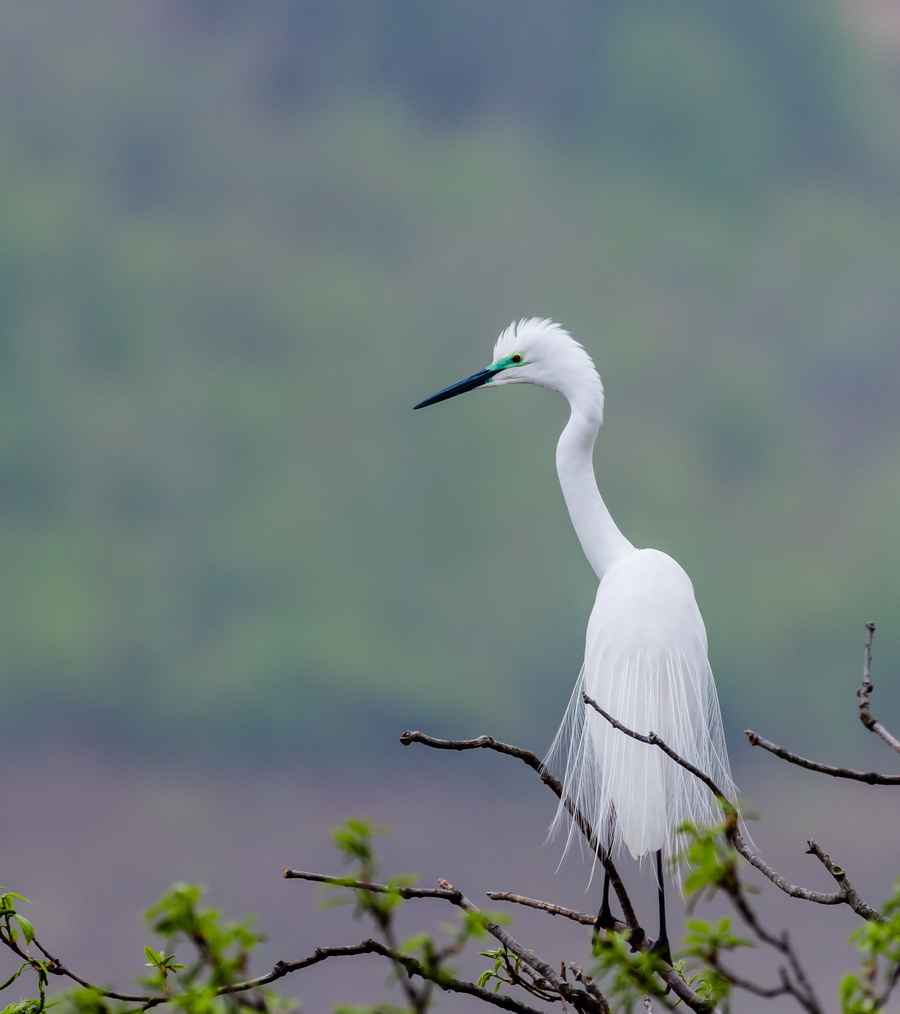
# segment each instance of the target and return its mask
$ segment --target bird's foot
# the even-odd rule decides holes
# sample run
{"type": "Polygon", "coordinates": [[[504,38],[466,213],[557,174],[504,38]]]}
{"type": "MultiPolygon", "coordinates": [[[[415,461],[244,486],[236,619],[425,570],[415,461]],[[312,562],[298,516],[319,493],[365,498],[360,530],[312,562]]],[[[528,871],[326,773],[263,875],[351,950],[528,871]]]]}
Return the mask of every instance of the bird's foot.
{"type": "Polygon", "coordinates": [[[593,942],[593,952],[595,957],[598,957],[601,951],[600,944],[600,934],[606,932],[614,930],[615,926],[615,920],[613,916],[608,901],[604,898],[604,902],[594,923],[592,936],[593,942]]]}
{"type": "Polygon", "coordinates": [[[599,912],[594,924],[594,930],[599,933],[601,930],[610,931],[614,929],[615,925],[615,920],[612,914],[611,908],[605,901],[599,912]]]}
{"type": "Polygon", "coordinates": [[[660,937],[653,945],[650,949],[650,953],[653,954],[671,966],[673,963],[669,943],[667,937],[660,937]]]}
{"type": "Polygon", "coordinates": [[[640,927],[633,929],[629,935],[628,940],[632,953],[634,953],[641,949],[642,944],[644,943],[645,937],[644,930],[640,927]]]}

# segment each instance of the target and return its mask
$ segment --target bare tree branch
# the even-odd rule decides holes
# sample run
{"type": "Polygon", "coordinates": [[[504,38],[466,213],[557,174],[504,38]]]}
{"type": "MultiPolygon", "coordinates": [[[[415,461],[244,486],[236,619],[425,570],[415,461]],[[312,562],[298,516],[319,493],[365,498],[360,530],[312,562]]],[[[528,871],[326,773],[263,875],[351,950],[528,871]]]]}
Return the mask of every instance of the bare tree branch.
{"type": "MultiPolygon", "coordinates": [[[[493,900],[506,901],[541,910],[553,915],[560,915],[582,924],[593,926],[596,920],[595,916],[586,913],[582,913],[546,902],[528,898],[520,895],[507,892],[487,892],[487,896],[493,900]]],[[[683,990],[684,983],[678,973],[672,970],[667,972],[659,971],[660,976],[688,1006],[692,1006],[691,999],[699,999],[692,992],[683,990]]],[[[641,940],[636,949],[651,951],[653,942],[645,937],[641,940]]],[[[613,927],[613,932],[625,934],[630,928],[624,923],[616,921],[613,927]]],[[[700,1000],[701,1006],[707,1002],[700,1000]]],[[[709,1010],[708,1005],[704,1009],[709,1010]]],[[[574,970],[574,966],[569,965],[574,970]]]]}
{"type": "MultiPolygon", "coordinates": [[[[784,991],[792,994],[809,1014],[821,1014],[821,1009],[812,987],[790,943],[787,932],[777,938],[762,927],[745,897],[736,874],[731,882],[721,885],[745,921],[761,941],[778,950],[787,958],[796,982],[791,982],[786,970],[782,975],[784,991]]],[[[769,869],[744,842],[738,827],[737,810],[711,778],[680,756],[652,731],[644,736],[628,728],[613,718],[586,694],[582,692],[583,699],[617,729],[632,738],[649,745],[655,745],[668,756],[698,778],[726,805],[725,833],[739,852],[758,861],[752,863],[765,872],[764,867],[769,869]]],[[[834,903],[844,902],[849,903],[843,893],[839,893],[834,903]]]]}
{"type": "Polygon", "coordinates": [[[731,876],[721,881],[719,886],[727,894],[738,913],[760,941],[776,950],[786,958],[795,981],[792,981],[787,969],[783,968],[779,970],[784,988],[783,992],[791,994],[809,1014],[823,1014],[814,990],[790,942],[789,933],[783,932],[780,936],[776,936],[762,926],[747,899],[736,870],[733,870],[731,876]]]}
{"type": "MultiPolygon", "coordinates": [[[[841,891],[829,894],[813,891],[791,883],[779,874],[747,845],[736,827],[732,830],[726,830],[736,850],[741,855],[782,891],[792,897],[823,905],[831,905],[846,904],[864,919],[885,922],[884,917],[860,900],[845,874],[841,891]]],[[[808,854],[817,854],[811,849],[807,849],[808,854]]]]}
{"type": "Polygon", "coordinates": [[[398,887],[361,881],[346,877],[335,877],[305,872],[288,868],[283,873],[284,879],[300,879],[308,881],[325,883],[331,885],[367,891],[371,893],[396,894],[405,899],[422,898],[437,898],[451,901],[455,901],[454,893],[441,889],[406,887],[398,887]]]}
{"type": "Polygon", "coordinates": [[[481,910],[443,879],[439,879],[438,884],[449,892],[453,892],[458,899],[453,903],[467,912],[480,916],[484,928],[508,950],[515,954],[523,963],[543,977],[564,1000],[569,1002],[579,1010],[595,1011],[599,1014],[607,1014],[600,1011],[600,1005],[594,997],[577,989],[562,979],[550,965],[525,948],[500,926],[487,918],[481,910]]]}
{"type": "Polygon", "coordinates": [[[633,940],[637,943],[644,935],[636,916],[625,886],[612,859],[600,845],[592,826],[568,796],[564,796],[561,782],[546,769],[540,760],[534,753],[496,740],[488,736],[481,736],[472,740],[441,740],[416,731],[406,731],[401,737],[401,742],[404,746],[417,743],[436,749],[463,751],[484,748],[518,758],[538,773],[541,779],[562,802],[565,808],[594,851],[608,876],[622,909],[625,921],[632,932],[633,940]]]}
{"type": "MultiPolygon", "coordinates": [[[[355,880],[347,877],[331,877],[287,869],[284,877],[328,883],[352,889],[388,894],[398,894],[406,898],[436,898],[448,901],[466,911],[482,916],[482,922],[486,930],[503,944],[506,949],[519,957],[524,964],[534,971],[565,1000],[567,1000],[580,1009],[595,1010],[593,1005],[584,1006],[585,995],[560,979],[549,965],[524,948],[508,933],[489,919],[459,891],[443,880],[439,881],[440,889],[412,888],[394,888],[387,885],[355,880]]],[[[443,979],[433,979],[439,986],[443,979]]],[[[608,1007],[606,1013],[598,1010],[598,1014],[608,1014],[608,1007]]],[[[311,959],[304,959],[308,964],[311,959]]],[[[629,928],[623,925],[624,931],[629,928]]]]}
{"type": "Polygon", "coordinates": [[[838,883],[841,901],[845,903],[866,920],[881,922],[886,922],[885,917],[862,901],[850,883],[843,868],[836,865],[814,840],[809,839],[807,854],[814,854],[838,883]]]}
{"type": "Polygon", "coordinates": [[[605,998],[593,981],[591,977],[586,975],[576,964],[570,963],[568,967],[575,977],[576,981],[580,982],[587,990],[591,995],[595,997],[608,1014],[609,1010],[609,1005],[605,998]]]}
{"type": "Polygon", "coordinates": [[[719,799],[727,803],[732,812],[726,816],[725,832],[738,852],[773,883],[790,896],[825,905],[847,904],[864,919],[885,922],[884,917],[861,900],[849,881],[843,869],[834,865],[822,850],[810,840],[808,853],[817,855],[839,883],[840,889],[837,893],[826,894],[809,890],[790,883],[761,858],[744,840],[737,822],[735,805],[729,801],[711,778],[681,757],[652,731],[646,737],[629,729],[606,712],[583,692],[584,701],[591,706],[618,730],[639,741],[658,747],[671,758],[704,782],[719,799]]]}
{"type": "Polygon", "coordinates": [[[763,998],[772,998],[790,993],[790,986],[782,981],[782,985],[770,988],[762,987],[749,980],[744,979],[723,966],[715,955],[707,955],[706,960],[708,965],[729,981],[734,986],[763,998]]]}
{"type": "MultiPolygon", "coordinates": [[[[861,901],[842,871],[841,890],[832,894],[816,892],[791,884],[756,854],[743,838],[739,830],[736,809],[711,778],[681,757],[654,733],[643,736],[614,719],[585,694],[585,702],[591,706],[616,728],[635,739],[663,750],[669,757],[699,778],[719,798],[725,802],[731,812],[726,814],[725,832],[737,851],[772,882],[790,896],[825,905],[846,904],[865,919],[884,920],[877,912],[861,901]]],[[[779,939],[761,928],[753,931],[765,934],[759,938],[780,951],[788,960],[797,982],[792,984],[786,970],[783,975],[784,991],[793,993],[810,1014],[819,1014],[818,1002],[786,936],[779,939]]],[[[402,739],[403,743],[420,742],[440,748],[462,750],[487,747],[522,759],[540,773],[545,783],[550,784],[535,755],[484,736],[476,740],[460,741],[435,740],[420,733],[406,733],[402,739]]],[[[671,977],[661,976],[691,1009],[707,1009],[706,1003],[689,990],[698,1007],[679,991],[684,981],[673,971],[671,977]]],[[[752,912],[741,895],[743,907],[755,922],[752,912]]],[[[558,788],[557,795],[562,795],[558,780],[553,779],[558,788]]],[[[541,902],[531,907],[541,908],[541,902]]]]}
{"type": "Polygon", "coordinates": [[[883,775],[876,772],[862,772],[851,769],[837,767],[809,760],[791,752],[763,738],[751,730],[745,730],[745,734],[752,745],[758,746],[791,763],[806,769],[836,777],[861,781],[871,785],[900,785],[900,775],[883,775]]]}
{"type": "MultiPolygon", "coordinates": [[[[486,920],[485,928],[508,948],[518,955],[524,962],[539,971],[558,989],[563,997],[577,1007],[578,1003],[560,990],[573,988],[560,979],[549,965],[535,958],[531,953],[517,949],[521,947],[500,927],[486,920]]],[[[659,976],[684,1003],[698,1014],[721,1014],[719,1009],[697,995],[673,968],[658,970],[659,976]]],[[[458,904],[468,911],[480,911],[464,896],[458,904]]],[[[453,889],[446,881],[440,880],[440,885],[449,890],[453,889]]],[[[576,996],[585,996],[577,992],[576,996]]]]}
{"type": "MultiPolygon", "coordinates": [[[[97,986],[85,980],[67,968],[61,961],[50,954],[35,936],[31,941],[47,959],[47,971],[52,974],[70,978],[85,988],[92,990],[104,997],[142,1004],[143,1009],[149,1009],[160,1004],[168,1002],[168,998],[143,995],[124,994],[97,986]]],[[[27,955],[19,949],[17,945],[4,935],[0,934],[4,943],[27,961],[31,961],[27,955]]]]}
{"type": "MultiPolygon", "coordinates": [[[[506,892],[492,892],[488,891],[487,895],[491,900],[508,902],[518,904],[547,912],[552,915],[559,915],[585,925],[594,926],[597,916],[579,912],[550,903],[528,898],[517,894],[506,892]]],[[[624,923],[616,922],[614,932],[625,933],[630,928],[624,923]]]]}
{"type": "MultiPolygon", "coordinates": [[[[586,913],[582,913],[546,902],[528,898],[517,894],[506,892],[487,892],[487,896],[493,900],[507,901],[568,918],[581,924],[593,926],[596,920],[595,916],[586,913]]],[[[692,999],[700,999],[689,990],[685,991],[683,981],[676,971],[659,971],[660,976],[685,1003],[695,1009],[692,1005],[692,999]]],[[[653,942],[644,936],[636,948],[647,952],[652,949],[653,942]]],[[[613,927],[613,932],[624,934],[629,932],[629,926],[617,920],[613,927]]],[[[573,972],[578,972],[575,966],[569,965],[573,972]]],[[[701,1006],[707,1002],[700,1000],[701,1006]]],[[[704,1009],[710,1011],[708,1004],[704,1009]]]]}
{"type": "Polygon", "coordinates": [[[862,684],[856,694],[859,698],[859,709],[860,719],[867,729],[879,736],[882,740],[896,752],[900,753],[900,741],[894,736],[879,722],[870,714],[869,696],[874,688],[870,678],[872,654],[872,643],[875,630],[875,624],[871,622],[865,625],[868,632],[864,652],[864,664],[862,684]]]}
{"type": "MultiPolygon", "coordinates": [[[[291,973],[316,964],[330,957],[376,953],[387,957],[405,969],[408,976],[415,975],[428,982],[433,982],[445,991],[464,993],[517,1014],[542,1014],[538,1010],[508,996],[496,994],[473,983],[457,979],[445,972],[431,969],[411,956],[403,954],[372,939],[368,939],[357,945],[319,948],[310,956],[293,962],[278,961],[271,972],[252,979],[223,986],[217,990],[217,995],[236,994],[253,990],[282,978],[291,973]]],[[[37,938],[33,938],[33,943],[47,959],[47,971],[52,974],[66,977],[104,997],[139,1004],[145,1010],[173,1001],[175,997],[155,996],[143,994],[126,994],[98,986],[80,977],[47,951],[37,938]]],[[[377,893],[396,893],[400,890],[417,891],[409,897],[438,897],[448,901],[462,896],[454,890],[396,889],[387,886],[351,881],[346,878],[327,878],[316,875],[309,875],[302,878],[335,883],[341,886],[351,886],[377,893]]],[[[16,943],[0,932],[1,941],[26,962],[30,962],[28,955],[20,949],[16,943]]]]}
{"type": "Polygon", "coordinates": [[[456,979],[446,973],[431,970],[413,957],[397,952],[372,939],[367,939],[360,944],[351,946],[318,948],[310,957],[291,962],[278,961],[271,972],[254,979],[222,987],[217,991],[219,995],[235,993],[265,985],[291,973],[318,963],[330,957],[375,953],[385,956],[406,969],[408,975],[415,975],[432,982],[447,991],[465,993],[504,1009],[521,1014],[542,1014],[536,1009],[505,995],[497,994],[471,983],[456,979]]]}

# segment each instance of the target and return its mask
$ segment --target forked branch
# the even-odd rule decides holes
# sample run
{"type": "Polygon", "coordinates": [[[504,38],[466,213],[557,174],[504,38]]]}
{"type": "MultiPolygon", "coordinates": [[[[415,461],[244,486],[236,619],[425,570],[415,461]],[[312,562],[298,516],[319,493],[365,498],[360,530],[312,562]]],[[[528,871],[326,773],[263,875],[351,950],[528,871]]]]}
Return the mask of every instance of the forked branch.
{"type": "Polygon", "coordinates": [[[436,749],[461,751],[477,749],[488,749],[520,759],[539,774],[540,778],[563,803],[565,808],[597,856],[609,878],[623,912],[625,920],[635,939],[643,934],[624,884],[613,861],[601,846],[590,823],[576,807],[568,796],[564,796],[561,782],[545,768],[540,759],[532,752],[496,740],[488,736],[483,736],[470,740],[446,740],[438,739],[416,731],[406,731],[401,737],[401,743],[405,746],[417,743],[436,749]]]}
{"type": "MultiPolygon", "coordinates": [[[[519,758],[539,773],[542,779],[559,798],[563,799],[561,783],[545,769],[535,754],[495,740],[491,737],[482,736],[472,740],[440,740],[418,732],[409,731],[403,734],[400,741],[405,745],[418,743],[438,749],[454,750],[458,751],[485,748],[519,758]]],[[[608,872],[612,870],[610,879],[622,904],[623,896],[628,903],[622,905],[626,918],[628,930],[640,929],[629,900],[613,863],[597,844],[591,825],[566,797],[565,805],[576,824],[585,836],[608,872]]],[[[660,970],[659,975],[675,995],[698,1014],[721,1014],[717,1008],[694,992],[674,969],[660,970]]]]}
{"type": "MultiPolygon", "coordinates": [[[[541,1014],[538,1010],[511,997],[497,994],[473,983],[458,979],[439,969],[432,968],[413,957],[390,948],[373,939],[368,939],[356,945],[317,948],[313,954],[295,961],[278,961],[270,972],[255,978],[222,986],[216,991],[216,995],[241,994],[272,983],[292,973],[315,965],[329,958],[374,953],[387,957],[405,970],[408,976],[416,976],[427,982],[433,982],[445,991],[467,994],[515,1014],[541,1014]]],[[[92,984],[67,968],[59,959],[52,956],[35,938],[32,943],[47,957],[47,971],[53,974],[67,977],[103,997],[138,1004],[143,1011],[171,1001],[172,997],[122,993],[92,984]]],[[[449,900],[460,896],[458,892],[442,890],[427,893],[423,890],[412,896],[419,897],[433,896],[449,900]]],[[[375,892],[400,892],[385,885],[352,882],[352,886],[375,892]]],[[[302,878],[330,882],[343,886],[350,886],[346,878],[326,878],[307,874],[302,878]]],[[[29,960],[15,943],[2,934],[2,942],[24,959],[29,960]]]]}
{"type": "Polygon", "coordinates": [[[481,910],[442,878],[438,882],[443,889],[453,893],[457,899],[453,903],[463,910],[479,917],[486,931],[493,936],[509,951],[514,954],[526,965],[549,983],[562,999],[570,1003],[581,1011],[593,1011],[597,1014],[609,1014],[608,1002],[601,996],[599,1001],[594,994],[578,990],[559,976],[551,966],[525,948],[501,927],[486,917],[481,910]]]}
{"type": "Polygon", "coordinates": [[[869,696],[874,688],[870,678],[872,655],[872,643],[875,630],[875,624],[870,622],[865,625],[868,632],[864,652],[863,680],[857,694],[859,698],[859,708],[860,718],[865,727],[877,735],[894,750],[900,753],[900,741],[895,737],[878,721],[870,714],[869,696]]]}
{"type": "Polygon", "coordinates": [[[812,840],[808,841],[808,854],[815,854],[840,885],[840,891],[830,894],[812,891],[790,883],[761,858],[744,840],[739,828],[735,804],[727,798],[712,779],[680,756],[652,731],[646,736],[633,731],[614,719],[587,695],[583,693],[584,700],[617,729],[630,737],[647,744],[656,746],[677,763],[700,779],[726,806],[725,832],[738,853],[762,873],[781,890],[793,897],[824,905],[846,904],[864,919],[885,922],[884,917],[861,900],[849,881],[844,870],[832,863],[829,857],[812,840]]]}
{"type": "MultiPolygon", "coordinates": [[[[900,775],[885,775],[875,772],[865,772],[824,764],[810,760],[785,749],[763,738],[751,730],[744,730],[752,746],[759,746],[784,760],[806,769],[836,777],[859,781],[872,785],[900,785],[900,775]]],[[[866,624],[867,634],[864,652],[863,679],[858,691],[860,719],[869,730],[875,733],[895,751],[900,752],[900,741],[870,714],[869,697],[874,688],[870,678],[872,655],[872,644],[875,628],[874,622],[866,624]]]]}
{"type": "MultiPolygon", "coordinates": [[[[774,991],[764,990],[744,980],[740,980],[741,987],[763,996],[774,996],[782,993],[792,995],[809,1014],[820,1014],[820,1007],[814,991],[791,945],[787,934],[777,937],[762,927],[747,900],[736,874],[721,884],[741,916],[760,941],[775,949],[787,959],[792,977],[785,968],[781,970],[782,986],[774,991]]],[[[710,777],[672,750],[661,738],[651,731],[645,736],[625,726],[607,713],[583,691],[582,698],[615,728],[630,737],[645,744],[656,746],[674,761],[690,772],[708,787],[721,802],[726,811],[725,832],[735,848],[756,866],[762,862],[745,843],[738,828],[737,809],[710,777]]],[[[842,893],[837,895],[834,903],[851,901],[842,893]]],[[[758,867],[765,872],[764,863],[758,867]]],[[[739,980],[732,980],[737,986],[739,980]]]]}
{"type": "MultiPolygon", "coordinates": [[[[283,875],[289,879],[301,879],[379,894],[393,894],[409,899],[434,898],[446,901],[477,917],[486,931],[497,939],[507,951],[515,955],[535,974],[538,981],[544,983],[564,1001],[571,1003],[577,1010],[597,1014],[609,1014],[609,1007],[602,995],[595,991],[582,992],[561,978],[551,966],[525,948],[506,931],[492,921],[461,893],[444,880],[439,880],[439,889],[397,887],[344,877],[333,877],[287,869],[283,875]]],[[[420,975],[419,967],[421,963],[410,957],[392,951],[388,955],[401,964],[412,974],[420,975]]],[[[442,986],[446,975],[433,976],[431,980],[442,986]]],[[[264,976],[262,980],[253,980],[253,984],[262,984],[273,980],[264,976]]],[[[378,953],[387,953],[389,949],[377,946],[378,953]]],[[[282,975],[294,969],[286,965],[282,975]]],[[[243,983],[241,987],[250,988],[250,983],[243,983]]]]}

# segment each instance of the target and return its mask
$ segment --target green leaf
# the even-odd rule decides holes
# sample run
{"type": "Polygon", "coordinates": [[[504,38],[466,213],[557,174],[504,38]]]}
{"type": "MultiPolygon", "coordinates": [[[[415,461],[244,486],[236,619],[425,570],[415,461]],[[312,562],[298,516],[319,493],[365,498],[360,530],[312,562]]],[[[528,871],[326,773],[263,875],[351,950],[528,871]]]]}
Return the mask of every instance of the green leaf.
{"type": "Polygon", "coordinates": [[[34,928],[30,921],[24,917],[18,914],[15,914],[14,918],[21,928],[22,932],[27,944],[30,945],[34,937],[34,928]]]}
{"type": "MultiPolygon", "coordinates": [[[[29,899],[17,893],[13,892],[7,892],[7,893],[0,895],[0,902],[7,898],[13,898],[24,901],[30,903],[29,899]]],[[[0,892],[5,889],[0,885],[0,892]]]]}
{"type": "Polygon", "coordinates": [[[153,949],[145,945],[144,950],[145,955],[148,959],[148,966],[153,967],[159,967],[163,961],[163,957],[162,953],[157,952],[153,949]]]}

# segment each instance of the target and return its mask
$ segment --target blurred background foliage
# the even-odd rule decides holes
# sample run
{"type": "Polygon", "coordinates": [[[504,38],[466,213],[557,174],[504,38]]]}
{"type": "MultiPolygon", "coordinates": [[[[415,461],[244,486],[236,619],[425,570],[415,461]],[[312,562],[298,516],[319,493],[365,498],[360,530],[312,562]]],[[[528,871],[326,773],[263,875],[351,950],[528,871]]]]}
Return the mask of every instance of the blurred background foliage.
{"type": "Polygon", "coordinates": [[[607,417],[595,456],[601,491],[628,538],[673,553],[695,581],[732,743],[747,724],[803,747],[849,728],[866,620],[876,620],[877,715],[900,716],[900,341],[900,76],[893,58],[873,54],[853,24],[854,9],[810,0],[461,0],[437,5],[404,0],[144,0],[139,4],[8,0],[0,13],[0,701],[15,735],[84,737],[133,749],[337,758],[392,748],[403,728],[511,737],[540,751],[550,743],[578,670],[595,583],[572,532],[554,473],[553,448],[566,413],[563,399],[535,388],[469,397],[413,416],[413,403],[488,363],[493,339],[515,317],[538,315],[559,319],[594,355],[607,388],[607,417]]]}

